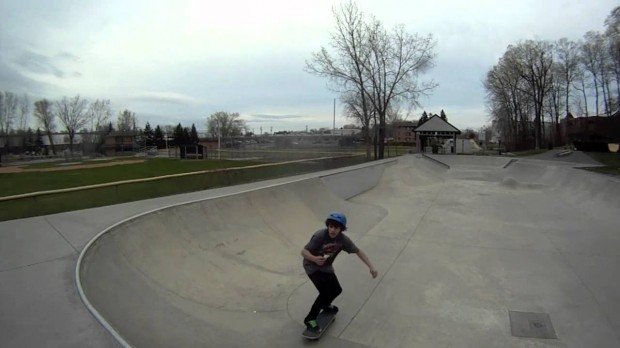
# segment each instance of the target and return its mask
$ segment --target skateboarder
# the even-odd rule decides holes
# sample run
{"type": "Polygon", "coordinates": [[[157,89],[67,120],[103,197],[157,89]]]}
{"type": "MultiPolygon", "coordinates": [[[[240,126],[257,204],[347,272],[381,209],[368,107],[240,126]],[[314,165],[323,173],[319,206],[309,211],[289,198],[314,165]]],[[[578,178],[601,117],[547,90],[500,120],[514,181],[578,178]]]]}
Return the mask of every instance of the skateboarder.
{"type": "Polygon", "coordinates": [[[343,250],[349,253],[355,253],[368,267],[373,278],[377,277],[378,273],[364,252],[357,247],[347,236],[341,233],[347,229],[347,220],[344,214],[337,212],[331,212],[325,221],[326,227],[314,233],[311,239],[301,251],[303,258],[303,266],[308,276],[319,292],[319,294],[303,322],[311,332],[318,332],[323,328],[319,328],[316,320],[320,311],[336,313],[339,309],[330,303],[343,291],[334,272],[333,263],[337,255],[343,250]]]}

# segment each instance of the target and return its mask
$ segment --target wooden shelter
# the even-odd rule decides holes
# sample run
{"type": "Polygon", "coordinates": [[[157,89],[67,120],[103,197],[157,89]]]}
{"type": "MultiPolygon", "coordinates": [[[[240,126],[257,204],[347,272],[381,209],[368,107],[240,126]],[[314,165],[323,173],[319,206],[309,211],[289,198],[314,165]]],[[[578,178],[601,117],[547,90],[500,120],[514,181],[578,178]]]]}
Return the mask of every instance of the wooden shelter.
{"type": "MultiPolygon", "coordinates": [[[[442,148],[441,144],[444,140],[442,139],[453,139],[453,144],[455,144],[457,135],[461,134],[461,131],[437,115],[434,115],[425,122],[417,127],[415,130],[416,136],[417,152],[425,152],[425,147],[432,147],[434,153],[439,152],[442,148]]],[[[455,153],[456,149],[452,146],[451,153],[455,153]]]]}

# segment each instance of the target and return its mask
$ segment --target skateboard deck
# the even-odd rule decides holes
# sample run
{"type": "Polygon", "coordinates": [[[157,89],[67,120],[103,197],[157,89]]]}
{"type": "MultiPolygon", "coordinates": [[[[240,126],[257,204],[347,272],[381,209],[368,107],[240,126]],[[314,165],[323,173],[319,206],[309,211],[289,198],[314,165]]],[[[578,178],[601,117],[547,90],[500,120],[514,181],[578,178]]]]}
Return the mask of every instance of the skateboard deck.
{"type": "Polygon", "coordinates": [[[306,328],[302,335],[305,338],[311,340],[318,340],[328,328],[335,319],[336,313],[326,313],[322,312],[317,316],[317,321],[320,331],[316,333],[310,331],[306,328]]]}

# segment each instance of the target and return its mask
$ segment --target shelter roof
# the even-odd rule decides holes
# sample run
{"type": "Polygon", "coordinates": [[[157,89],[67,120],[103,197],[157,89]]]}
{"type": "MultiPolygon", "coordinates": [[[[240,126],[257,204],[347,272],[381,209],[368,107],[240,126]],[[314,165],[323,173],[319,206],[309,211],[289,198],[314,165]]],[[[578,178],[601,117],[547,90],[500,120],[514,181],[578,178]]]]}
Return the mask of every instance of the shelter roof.
{"type": "Polygon", "coordinates": [[[435,115],[429,119],[421,125],[416,128],[415,132],[450,132],[455,133],[460,135],[461,131],[440,117],[435,115]]]}

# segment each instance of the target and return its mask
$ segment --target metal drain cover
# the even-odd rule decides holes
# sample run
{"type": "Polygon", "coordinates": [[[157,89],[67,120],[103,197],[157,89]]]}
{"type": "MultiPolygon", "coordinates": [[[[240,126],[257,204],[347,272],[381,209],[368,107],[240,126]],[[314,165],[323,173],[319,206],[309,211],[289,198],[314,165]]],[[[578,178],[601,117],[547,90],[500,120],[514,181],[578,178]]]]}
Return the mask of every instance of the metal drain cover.
{"type": "Polygon", "coordinates": [[[545,313],[520,312],[516,311],[509,311],[509,315],[511,327],[512,336],[519,337],[537,338],[544,339],[557,339],[557,336],[551,322],[549,314],[545,313]]]}

